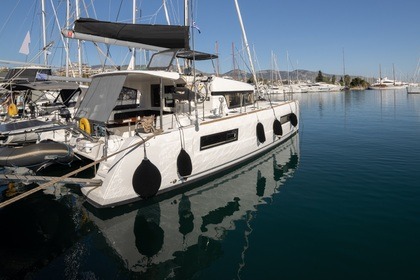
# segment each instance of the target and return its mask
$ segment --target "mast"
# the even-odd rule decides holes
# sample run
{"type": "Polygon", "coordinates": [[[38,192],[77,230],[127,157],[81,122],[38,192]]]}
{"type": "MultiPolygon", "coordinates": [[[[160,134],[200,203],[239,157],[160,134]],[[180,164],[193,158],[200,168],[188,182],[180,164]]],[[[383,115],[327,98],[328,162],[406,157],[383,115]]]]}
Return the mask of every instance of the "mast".
{"type": "Polygon", "coordinates": [[[290,87],[290,77],[289,62],[289,58],[288,51],[286,51],[287,68],[287,83],[290,87]]]}
{"type": "Polygon", "coordinates": [[[237,0],[234,0],[239,20],[241,27],[244,43],[246,48],[250,63],[252,73],[255,85],[258,92],[259,92],[258,82],[257,79],[255,71],[249,46],[246,34],[241,15],[240,9],[237,0]]]}
{"type": "Polygon", "coordinates": [[[275,70],[274,61],[275,58],[273,50],[271,50],[271,70],[270,72],[271,86],[275,85],[274,84],[274,68],[275,70]]]}
{"type": "MultiPolygon", "coordinates": [[[[66,40],[66,77],[69,77],[69,60],[70,62],[69,53],[69,37],[67,37],[66,40]]],[[[66,0],[66,26],[68,27],[70,24],[70,0],[66,0]]]]}
{"type": "Polygon", "coordinates": [[[379,75],[380,87],[382,84],[382,79],[381,68],[381,64],[379,64],[379,75]]]}
{"type": "Polygon", "coordinates": [[[240,73],[236,72],[236,68],[235,55],[234,42],[232,42],[232,58],[234,75],[236,75],[236,79],[239,80],[239,74],[240,73]]]}
{"type": "MultiPolygon", "coordinates": [[[[43,47],[44,49],[47,45],[46,32],[46,17],[45,4],[45,0],[42,0],[41,3],[41,7],[42,11],[41,12],[42,16],[42,20],[43,38],[43,47]]],[[[45,48],[44,50],[44,65],[48,65],[48,59],[47,54],[48,56],[48,52],[45,48]]]]}
{"type": "Polygon", "coordinates": [[[344,48],[342,49],[343,57],[343,80],[344,88],[346,86],[345,81],[345,63],[344,52],[344,48]]]}
{"type": "Polygon", "coordinates": [[[395,73],[394,62],[393,64],[393,84],[395,87],[395,80],[396,82],[395,77],[395,73]]]}
{"type": "MultiPolygon", "coordinates": [[[[219,60],[217,57],[216,61],[216,75],[218,78],[220,71],[220,69],[219,60]]],[[[219,50],[218,41],[216,41],[215,46],[215,51],[217,56],[219,55],[219,50]]]]}
{"type": "Polygon", "coordinates": [[[184,0],[184,26],[189,26],[189,0],[184,0]]]}
{"type": "MultiPolygon", "coordinates": [[[[82,77],[82,51],[81,40],[77,40],[78,52],[78,63],[79,77],[82,77]]],[[[80,13],[79,0],[76,0],[76,19],[79,19],[80,17],[80,13]]]]}
{"type": "MultiPolygon", "coordinates": [[[[134,46],[131,50],[131,54],[132,54],[130,62],[128,68],[128,70],[133,70],[135,69],[136,53],[136,49],[134,46]]],[[[136,0],[133,0],[132,15],[132,23],[135,24],[136,22],[136,0]]]]}

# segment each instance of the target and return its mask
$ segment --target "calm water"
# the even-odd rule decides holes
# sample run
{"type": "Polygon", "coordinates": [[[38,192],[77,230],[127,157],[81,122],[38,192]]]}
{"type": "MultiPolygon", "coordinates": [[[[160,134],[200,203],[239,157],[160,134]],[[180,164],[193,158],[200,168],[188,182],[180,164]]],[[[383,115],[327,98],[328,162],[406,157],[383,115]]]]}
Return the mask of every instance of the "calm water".
{"type": "Polygon", "coordinates": [[[98,211],[86,204],[75,186],[62,186],[51,190],[49,195],[38,194],[25,201],[1,210],[0,279],[18,278],[37,279],[322,279],[420,279],[420,95],[409,95],[404,91],[356,91],[352,92],[299,94],[295,96],[301,103],[301,132],[267,154],[231,172],[180,193],[175,193],[145,202],[107,211],[98,211]]]}

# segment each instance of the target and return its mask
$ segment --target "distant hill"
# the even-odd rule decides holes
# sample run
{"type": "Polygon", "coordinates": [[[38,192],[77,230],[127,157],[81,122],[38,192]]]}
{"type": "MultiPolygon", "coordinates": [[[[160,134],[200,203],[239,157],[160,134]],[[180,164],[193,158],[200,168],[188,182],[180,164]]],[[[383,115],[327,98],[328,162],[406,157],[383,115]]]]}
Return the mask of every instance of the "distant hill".
{"type": "MultiPolygon", "coordinates": [[[[276,80],[282,79],[283,81],[287,81],[288,78],[293,81],[310,81],[314,83],[319,71],[312,71],[301,69],[297,69],[299,70],[289,71],[289,75],[287,71],[263,70],[257,71],[257,75],[258,79],[271,80],[271,79],[276,80]]],[[[235,69],[237,70],[231,70],[227,72],[219,74],[222,76],[226,76],[230,77],[234,79],[242,80],[246,80],[252,77],[250,73],[243,70],[235,69]]],[[[339,81],[343,74],[329,74],[322,72],[323,76],[330,78],[334,75],[336,76],[336,80],[339,81]]],[[[102,68],[102,66],[97,65],[93,65],[92,69],[102,68]]],[[[205,73],[197,70],[198,73],[202,73],[205,75],[211,75],[215,73],[205,73]]],[[[127,65],[122,65],[120,69],[127,69],[127,65]]],[[[115,68],[107,66],[106,69],[110,69],[115,70],[115,68]]],[[[142,68],[143,69],[147,66],[143,65],[142,67],[138,66],[137,68],[142,68]]],[[[356,76],[351,76],[352,79],[356,76]]]]}
{"type": "MultiPolygon", "coordinates": [[[[318,71],[311,71],[301,69],[289,72],[285,71],[265,70],[257,71],[257,76],[259,79],[270,80],[277,80],[281,79],[281,80],[285,81],[289,78],[290,80],[297,81],[295,80],[304,81],[309,81],[314,82],[318,74],[318,71]]],[[[251,74],[247,72],[240,70],[231,70],[221,75],[231,77],[236,79],[239,77],[251,78],[251,74]]],[[[324,77],[330,78],[335,74],[330,74],[322,73],[324,77]]],[[[339,81],[342,75],[336,75],[336,80],[339,81]]]]}

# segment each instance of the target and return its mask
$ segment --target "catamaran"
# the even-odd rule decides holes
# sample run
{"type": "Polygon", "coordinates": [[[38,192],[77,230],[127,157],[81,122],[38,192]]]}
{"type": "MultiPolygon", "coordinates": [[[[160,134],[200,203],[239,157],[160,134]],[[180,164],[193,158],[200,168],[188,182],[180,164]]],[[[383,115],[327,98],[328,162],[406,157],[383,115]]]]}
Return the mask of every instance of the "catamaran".
{"type": "Polygon", "coordinates": [[[159,50],[151,58],[145,70],[128,70],[103,73],[94,75],[89,88],[74,116],[78,124],[65,142],[71,147],[76,157],[92,162],[87,166],[96,166],[94,180],[95,184],[85,184],[81,190],[89,202],[98,207],[109,207],[151,197],[172,190],[181,188],[227,170],[270,150],[299,132],[299,101],[289,99],[272,101],[261,97],[252,84],[212,75],[198,74],[196,63],[215,60],[216,55],[196,51],[189,47],[189,26],[172,26],[112,23],[88,19],[80,19],[75,22],[74,30],[62,30],[66,36],[86,40],[110,42],[127,46],[145,48],[152,46],[159,50]]]}
{"type": "Polygon", "coordinates": [[[299,103],[294,100],[275,101],[259,100],[252,84],[212,75],[197,75],[195,69],[195,62],[215,59],[217,56],[189,49],[187,26],[148,26],[147,33],[141,24],[121,24],[81,19],[72,31],[62,32],[73,37],[82,36],[86,40],[89,36],[113,38],[117,43],[126,40],[130,34],[138,34],[130,41],[145,43],[165,49],[152,55],[146,70],[132,70],[103,73],[93,76],[91,84],[75,115],[82,133],[74,134],[69,142],[77,156],[99,163],[95,179],[101,182],[100,186],[84,186],[82,191],[90,202],[99,207],[107,207],[149,197],[190,184],[236,165],[276,146],[298,132],[299,126],[299,103]],[[134,28],[142,28],[142,33],[132,32],[134,28]],[[171,35],[165,40],[165,34],[171,35]],[[107,31],[101,35],[100,30],[107,31]],[[111,34],[113,29],[117,34],[111,34]]]}

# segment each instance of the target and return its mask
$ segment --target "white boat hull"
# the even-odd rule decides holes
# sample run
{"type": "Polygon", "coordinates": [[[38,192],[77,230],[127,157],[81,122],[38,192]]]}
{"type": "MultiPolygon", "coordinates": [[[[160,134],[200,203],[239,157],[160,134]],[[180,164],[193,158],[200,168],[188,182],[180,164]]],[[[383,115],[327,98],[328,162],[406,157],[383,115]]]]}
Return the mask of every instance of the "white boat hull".
{"type": "Polygon", "coordinates": [[[408,86],[407,89],[407,93],[415,93],[420,94],[420,85],[418,86],[408,86]]]}
{"type": "MultiPolygon", "coordinates": [[[[289,120],[281,125],[283,133],[281,137],[275,135],[273,131],[273,123],[275,119],[273,109],[277,117],[286,116],[292,113],[299,117],[299,107],[296,101],[292,101],[262,110],[256,110],[227,117],[221,119],[207,120],[200,123],[197,131],[195,124],[187,126],[182,129],[185,150],[191,158],[192,172],[186,179],[179,175],[177,167],[177,158],[181,150],[180,132],[177,128],[158,135],[146,142],[146,152],[148,160],[156,166],[161,176],[161,181],[158,193],[164,192],[184,186],[236,165],[241,162],[249,159],[283,142],[298,131],[299,125],[293,126],[289,120]],[[202,136],[210,135],[233,129],[239,130],[237,140],[200,151],[200,140],[202,136]],[[256,129],[258,122],[263,124],[266,140],[263,144],[258,140],[256,129]]],[[[144,148],[142,144],[134,149],[130,149],[119,154],[112,159],[101,163],[97,173],[96,179],[101,179],[104,183],[99,187],[83,187],[82,191],[90,202],[99,207],[107,207],[135,200],[142,199],[133,188],[133,177],[136,170],[144,158],[144,148]]],[[[114,152],[117,145],[121,150],[141,141],[140,137],[132,136],[112,146],[114,152]]],[[[98,145],[92,150],[87,151],[94,154],[101,152],[103,146],[98,145]]],[[[144,180],[152,181],[159,178],[148,178],[144,180]]],[[[79,146],[79,154],[83,154],[79,146]]]]}

